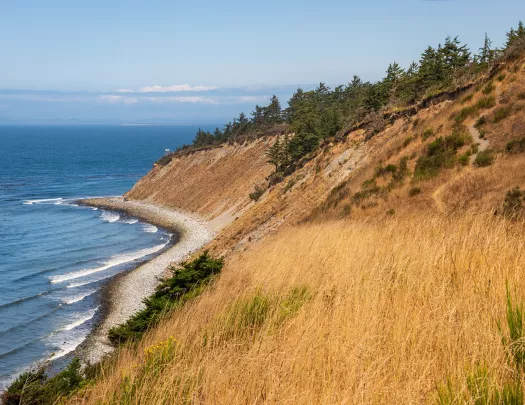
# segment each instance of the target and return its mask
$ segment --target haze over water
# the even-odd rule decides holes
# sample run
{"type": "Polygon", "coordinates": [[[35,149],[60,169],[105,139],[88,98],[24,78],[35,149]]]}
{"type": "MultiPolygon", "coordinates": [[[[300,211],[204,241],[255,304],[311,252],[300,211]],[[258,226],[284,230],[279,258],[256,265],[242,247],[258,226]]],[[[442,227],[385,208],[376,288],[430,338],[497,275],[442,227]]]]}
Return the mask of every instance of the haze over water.
{"type": "Polygon", "coordinates": [[[0,126],[0,389],[17,373],[37,361],[64,356],[72,351],[85,339],[100,311],[100,287],[112,277],[161,251],[169,244],[171,235],[165,231],[122,214],[75,205],[73,200],[81,197],[119,195],[129,190],[138,179],[148,172],[152,165],[163,153],[165,148],[175,148],[192,140],[197,128],[189,126],[0,126]]]}

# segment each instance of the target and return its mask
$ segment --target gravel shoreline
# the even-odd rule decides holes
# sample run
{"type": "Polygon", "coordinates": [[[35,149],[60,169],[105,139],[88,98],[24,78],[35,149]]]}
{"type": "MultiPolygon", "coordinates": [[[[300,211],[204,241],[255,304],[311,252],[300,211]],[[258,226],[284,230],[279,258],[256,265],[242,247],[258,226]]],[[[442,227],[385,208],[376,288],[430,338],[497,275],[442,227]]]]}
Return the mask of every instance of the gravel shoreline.
{"type": "Polygon", "coordinates": [[[79,204],[113,210],[120,211],[150,223],[175,232],[180,236],[177,243],[163,253],[126,274],[116,278],[106,291],[105,298],[107,311],[100,324],[88,338],[84,347],[83,356],[87,362],[94,363],[100,361],[104,355],[114,350],[107,337],[110,328],[124,322],[132,315],[143,307],[142,300],[153,293],[161,277],[170,263],[180,261],[203,246],[213,238],[213,233],[204,221],[185,213],[145,202],[126,200],[122,197],[112,197],[80,200],[79,204]]]}

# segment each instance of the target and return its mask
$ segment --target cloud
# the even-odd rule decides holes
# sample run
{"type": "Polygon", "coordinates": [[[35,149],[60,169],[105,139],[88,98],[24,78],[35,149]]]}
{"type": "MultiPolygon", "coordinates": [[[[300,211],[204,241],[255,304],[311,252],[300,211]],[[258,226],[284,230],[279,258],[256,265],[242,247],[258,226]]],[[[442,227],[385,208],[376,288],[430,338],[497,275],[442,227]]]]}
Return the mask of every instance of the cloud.
{"type": "Polygon", "coordinates": [[[138,103],[138,99],[134,97],[130,97],[117,95],[102,95],[97,98],[102,102],[113,104],[119,103],[130,104],[134,104],[138,103]]]}
{"type": "Polygon", "coordinates": [[[191,96],[187,96],[169,97],[163,96],[161,97],[143,97],[143,99],[154,102],[161,103],[167,103],[165,102],[171,103],[175,102],[176,103],[198,103],[213,104],[217,104],[219,100],[212,98],[207,97],[191,96]]]}
{"type": "Polygon", "coordinates": [[[128,89],[120,89],[116,91],[119,93],[131,93],[135,92],[144,93],[158,93],[181,92],[195,92],[208,91],[218,89],[218,86],[192,86],[188,84],[181,84],[183,85],[160,86],[161,85],[146,86],[141,88],[137,91],[132,90],[128,89]]]}

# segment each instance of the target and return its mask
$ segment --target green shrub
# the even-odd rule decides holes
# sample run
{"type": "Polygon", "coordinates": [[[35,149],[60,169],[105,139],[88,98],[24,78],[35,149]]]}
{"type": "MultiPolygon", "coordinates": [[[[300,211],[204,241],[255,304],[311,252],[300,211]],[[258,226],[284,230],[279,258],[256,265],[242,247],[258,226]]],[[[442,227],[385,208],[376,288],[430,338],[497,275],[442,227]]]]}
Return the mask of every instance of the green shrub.
{"type": "Polygon", "coordinates": [[[416,163],[414,177],[421,180],[427,179],[438,175],[441,169],[453,167],[457,150],[468,142],[471,142],[471,137],[465,127],[461,126],[457,126],[452,134],[444,138],[440,137],[430,143],[427,147],[426,155],[420,157],[416,163]]]}
{"type": "Polygon", "coordinates": [[[507,153],[512,154],[521,153],[525,152],[525,137],[524,137],[510,141],[506,144],[506,149],[507,153]]]}
{"type": "Polygon", "coordinates": [[[490,109],[496,105],[496,101],[494,96],[488,96],[480,99],[472,106],[465,107],[452,115],[452,119],[454,119],[458,124],[462,123],[469,117],[477,115],[480,110],[486,109],[490,109]]]}
{"type": "Polygon", "coordinates": [[[484,125],[485,125],[487,121],[485,116],[480,116],[477,120],[474,126],[478,129],[484,125]]]}
{"type": "Polygon", "coordinates": [[[282,172],[278,171],[277,171],[273,173],[268,177],[268,182],[270,186],[272,186],[278,184],[283,181],[284,177],[282,172]]]}
{"type": "Polygon", "coordinates": [[[426,128],[422,134],[422,138],[423,140],[427,140],[430,137],[434,135],[434,130],[431,128],[426,128]]]}
{"type": "Polygon", "coordinates": [[[395,209],[391,209],[387,210],[386,214],[389,215],[393,216],[394,214],[395,216],[395,209]]]}
{"type": "Polygon", "coordinates": [[[522,214],[522,202],[525,196],[525,192],[521,191],[519,186],[511,190],[507,191],[504,201],[502,210],[504,216],[511,218],[516,218],[522,214]]]}
{"type": "Polygon", "coordinates": [[[249,198],[254,201],[258,201],[263,194],[264,194],[265,190],[262,186],[256,185],[254,190],[253,192],[249,194],[249,198]]]}
{"type": "Polygon", "coordinates": [[[493,117],[493,121],[494,123],[498,123],[506,118],[510,115],[511,111],[512,110],[508,107],[500,107],[494,111],[493,117]]]}
{"type": "Polygon", "coordinates": [[[464,104],[472,100],[473,96],[472,94],[466,96],[461,100],[461,104],[464,104]]]}
{"type": "Polygon", "coordinates": [[[466,153],[458,157],[458,163],[462,165],[462,166],[466,166],[469,164],[470,156],[471,156],[469,152],[466,153]]]}
{"type": "Polygon", "coordinates": [[[412,136],[408,136],[407,139],[406,137],[403,143],[403,147],[407,147],[413,140],[414,138],[412,136]]]}
{"type": "Polygon", "coordinates": [[[495,88],[492,82],[490,83],[489,83],[483,88],[482,93],[486,95],[489,95],[494,89],[495,88]]]}
{"type": "Polygon", "coordinates": [[[494,96],[490,96],[488,97],[482,98],[475,104],[476,112],[483,109],[489,109],[495,106],[496,104],[496,100],[494,96]]]}
{"type": "Polygon", "coordinates": [[[18,377],[6,390],[1,396],[0,400],[5,405],[46,405],[56,404],[87,384],[87,381],[81,372],[81,365],[79,359],[75,358],[64,370],[52,377],[47,377],[45,367],[37,369],[39,370],[25,372],[18,377]]]}
{"type": "Polygon", "coordinates": [[[176,307],[182,305],[188,300],[196,296],[201,293],[205,285],[211,281],[215,275],[221,271],[224,263],[222,259],[214,259],[209,256],[207,251],[193,261],[182,263],[182,269],[171,269],[172,276],[160,284],[157,288],[155,293],[144,300],[145,308],[134,315],[123,324],[117,326],[110,329],[109,334],[109,338],[113,343],[120,344],[129,341],[134,341],[140,338],[149,327],[156,324],[168,313],[176,307]]]}
{"type": "Polygon", "coordinates": [[[415,187],[411,187],[408,192],[409,196],[411,196],[412,197],[421,193],[421,191],[420,187],[414,186],[415,187]]]}
{"type": "Polygon", "coordinates": [[[501,82],[506,78],[506,74],[500,74],[499,76],[498,74],[497,80],[501,82]]]}
{"type": "Polygon", "coordinates": [[[397,166],[393,164],[390,164],[386,166],[380,166],[375,169],[374,177],[380,177],[384,176],[388,174],[393,174],[398,170],[397,166]]]}
{"type": "Polygon", "coordinates": [[[168,154],[163,156],[155,162],[157,164],[161,166],[165,166],[170,163],[173,157],[173,155],[172,154],[168,154]]]}
{"type": "Polygon", "coordinates": [[[493,153],[491,150],[487,149],[487,150],[479,152],[478,153],[474,161],[474,165],[478,167],[485,167],[489,166],[493,163],[494,159],[493,153]]]}
{"type": "Polygon", "coordinates": [[[525,92],[520,92],[522,93],[519,93],[517,97],[519,101],[520,100],[525,100],[525,92]]]}
{"type": "Polygon", "coordinates": [[[461,123],[465,121],[469,116],[473,115],[475,110],[474,106],[471,106],[463,108],[454,114],[453,113],[452,117],[457,123],[461,123]]]}

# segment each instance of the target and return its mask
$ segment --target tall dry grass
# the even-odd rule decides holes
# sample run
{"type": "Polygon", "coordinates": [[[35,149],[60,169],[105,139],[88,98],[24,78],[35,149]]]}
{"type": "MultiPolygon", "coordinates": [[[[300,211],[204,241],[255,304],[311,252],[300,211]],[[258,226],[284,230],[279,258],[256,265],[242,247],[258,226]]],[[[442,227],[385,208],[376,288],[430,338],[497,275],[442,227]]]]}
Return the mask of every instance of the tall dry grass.
{"type": "Polygon", "coordinates": [[[466,389],[465,376],[476,366],[485,365],[495,387],[511,372],[497,327],[497,321],[505,321],[506,281],[519,300],[525,298],[525,261],[524,226],[492,216],[470,214],[459,217],[436,217],[417,215],[402,219],[335,222],[288,228],[246,252],[232,255],[214,287],[176,313],[167,321],[147,335],[139,347],[122,350],[115,363],[106,367],[103,378],[72,403],[180,404],[250,404],[267,403],[290,404],[408,404],[436,402],[436,388],[449,377],[460,392],[466,389]]]}

